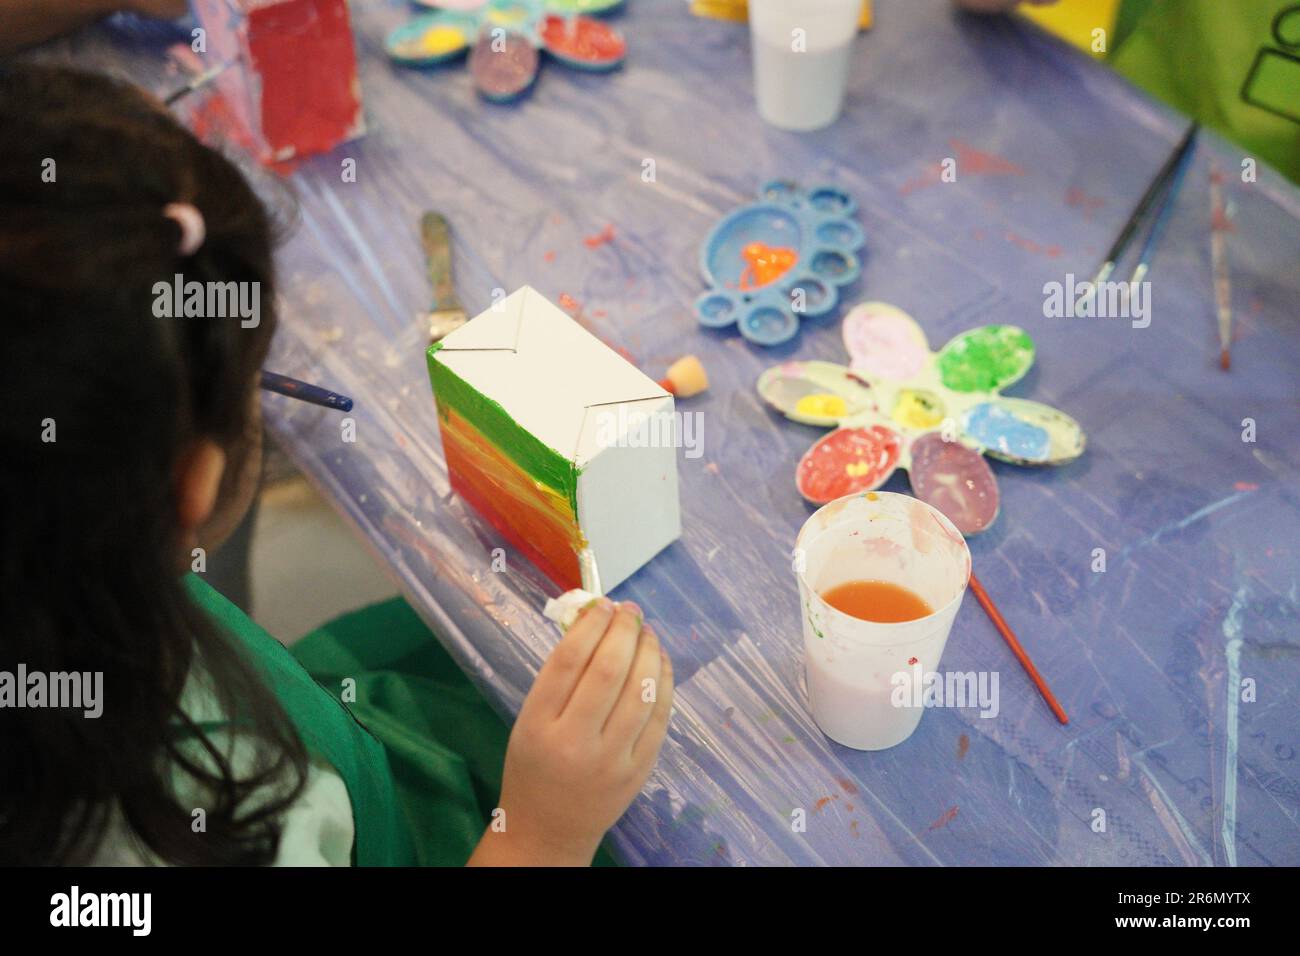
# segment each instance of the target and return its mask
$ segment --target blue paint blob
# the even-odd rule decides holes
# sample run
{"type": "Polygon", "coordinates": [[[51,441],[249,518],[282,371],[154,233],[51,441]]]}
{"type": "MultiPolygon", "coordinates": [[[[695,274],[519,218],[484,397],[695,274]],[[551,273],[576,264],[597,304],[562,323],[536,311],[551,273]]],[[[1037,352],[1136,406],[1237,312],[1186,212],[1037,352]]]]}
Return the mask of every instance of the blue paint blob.
{"type": "Polygon", "coordinates": [[[970,409],[965,418],[965,430],[972,437],[986,447],[1008,456],[1028,461],[1044,461],[1049,457],[1050,439],[1046,430],[1014,415],[1007,410],[993,403],[982,403],[970,409]]]}

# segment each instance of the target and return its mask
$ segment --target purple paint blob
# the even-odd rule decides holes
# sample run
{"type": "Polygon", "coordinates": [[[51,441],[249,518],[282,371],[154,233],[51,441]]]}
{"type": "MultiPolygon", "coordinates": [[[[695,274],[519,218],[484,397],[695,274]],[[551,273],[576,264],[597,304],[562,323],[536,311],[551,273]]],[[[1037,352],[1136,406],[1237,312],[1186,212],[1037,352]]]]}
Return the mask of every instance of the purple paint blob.
{"type": "Polygon", "coordinates": [[[958,442],[947,442],[935,431],[918,437],[911,447],[912,462],[909,471],[910,484],[916,497],[942,512],[964,535],[978,533],[991,525],[998,513],[1000,497],[996,480],[983,455],[958,442]]]}
{"type": "Polygon", "coordinates": [[[499,30],[489,30],[482,35],[471,51],[469,59],[469,71],[476,88],[485,98],[498,102],[511,100],[520,95],[530,87],[538,73],[539,55],[536,48],[528,39],[517,33],[499,30]]]}

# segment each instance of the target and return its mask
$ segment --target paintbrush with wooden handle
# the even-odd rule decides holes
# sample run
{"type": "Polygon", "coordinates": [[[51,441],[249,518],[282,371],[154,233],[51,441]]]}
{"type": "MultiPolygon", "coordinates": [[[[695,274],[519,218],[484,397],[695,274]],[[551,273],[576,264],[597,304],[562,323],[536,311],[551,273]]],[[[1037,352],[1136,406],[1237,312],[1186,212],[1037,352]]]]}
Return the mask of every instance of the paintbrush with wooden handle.
{"type": "Polygon", "coordinates": [[[1219,338],[1221,348],[1220,361],[1221,368],[1227,372],[1230,368],[1230,354],[1232,331],[1231,291],[1226,246],[1226,233],[1232,230],[1232,226],[1222,194],[1223,173],[1216,167],[1211,174],[1211,251],[1214,289],[1216,304],[1219,338]]]}

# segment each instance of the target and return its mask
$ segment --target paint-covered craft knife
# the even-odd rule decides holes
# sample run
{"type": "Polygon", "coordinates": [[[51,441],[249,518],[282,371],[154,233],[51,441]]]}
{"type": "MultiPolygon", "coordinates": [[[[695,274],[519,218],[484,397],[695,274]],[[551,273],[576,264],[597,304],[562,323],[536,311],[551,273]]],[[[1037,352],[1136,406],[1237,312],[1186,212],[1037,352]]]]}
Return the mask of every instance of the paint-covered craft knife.
{"type": "Polygon", "coordinates": [[[429,330],[430,342],[437,342],[446,335],[465,324],[467,316],[455,293],[452,275],[450,231],[447,221],[441,214],[431,211],[424,214],[421,221],[421,238],[427,260],[428,272],[433,292],[433,303],[429,312],[424,316],[429,330]]]}

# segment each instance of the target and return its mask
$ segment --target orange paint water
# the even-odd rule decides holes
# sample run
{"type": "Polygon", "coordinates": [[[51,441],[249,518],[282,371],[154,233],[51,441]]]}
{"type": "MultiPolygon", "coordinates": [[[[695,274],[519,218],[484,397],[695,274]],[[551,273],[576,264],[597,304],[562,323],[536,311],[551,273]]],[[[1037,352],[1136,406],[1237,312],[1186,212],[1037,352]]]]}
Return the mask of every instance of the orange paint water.
{"type": "Polygon", "coordinates": [[[894,623],[912,621],[932,614],[933,610],[925,600],[911,590],[890,582],[875,580],[859,580],[842,583],[820,594],[822,599],[841,612],[863,620],[881,623],[894,623]]]}

